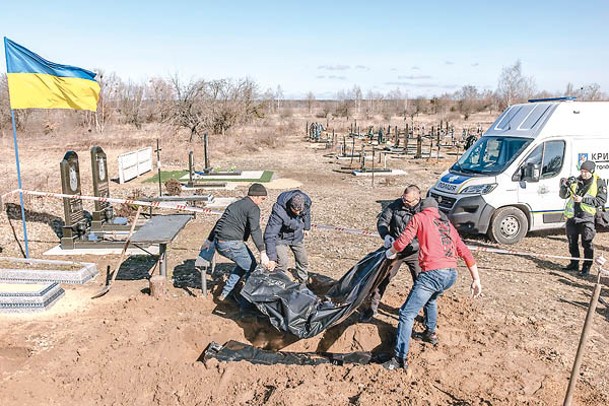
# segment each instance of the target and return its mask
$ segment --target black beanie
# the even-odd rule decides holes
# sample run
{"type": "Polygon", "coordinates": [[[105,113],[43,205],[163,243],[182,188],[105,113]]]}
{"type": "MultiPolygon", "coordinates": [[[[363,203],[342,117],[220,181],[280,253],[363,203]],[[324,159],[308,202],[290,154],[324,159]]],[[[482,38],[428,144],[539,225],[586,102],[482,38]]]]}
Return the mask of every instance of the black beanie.
{"type": "Polygon", "coordinates": [[[255,183],[250,186],[250,187],[248,191],[248,196],[267,196],[267,191],[265,187],[261,184],[259,183],[255,183]]]}
{"type": "Polygon", "coordinates": [[[582,169],[586,170],[591,173],[594,173],[596,165],[595,162],[588,160],[586,160],[581,164],[580,169],[582,169]]]}
{"type": "Polygon", "coordinates": [[[432,197],[428,197],[424,199],[421,204],[421,210],[432,207],[437,208],[438,208],[438,204],[437,200],[432,197]]]}

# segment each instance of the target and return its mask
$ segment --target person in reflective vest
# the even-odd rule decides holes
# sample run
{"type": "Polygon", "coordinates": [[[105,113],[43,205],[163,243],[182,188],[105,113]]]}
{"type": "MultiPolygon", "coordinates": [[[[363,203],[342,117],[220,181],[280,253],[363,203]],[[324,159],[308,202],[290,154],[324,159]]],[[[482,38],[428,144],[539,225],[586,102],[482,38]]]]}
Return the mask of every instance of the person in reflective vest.
{"type": "MultiPolygon", "coordinates": [[[[564,199],[568,199],[565,206],[564,215],[566,219],[566,233],[568,241],[570,257],[575,258],[580,257],[579,242],[580,235],[584,254],[584,259],[580,274],[582,276],[588,276],[594,256],[592,241],[596,233],[594,221],[597,208],[605,206],[607,198],[607,191],[605,182],[595,173],[596,165],[593,161],[587,160],[580,165],[580,177],[561,178],[559,196],[564,199]]],[[[579,260],[573,258],[569,264],[562,269],[569,271],[579,271],[579,260]]]]}

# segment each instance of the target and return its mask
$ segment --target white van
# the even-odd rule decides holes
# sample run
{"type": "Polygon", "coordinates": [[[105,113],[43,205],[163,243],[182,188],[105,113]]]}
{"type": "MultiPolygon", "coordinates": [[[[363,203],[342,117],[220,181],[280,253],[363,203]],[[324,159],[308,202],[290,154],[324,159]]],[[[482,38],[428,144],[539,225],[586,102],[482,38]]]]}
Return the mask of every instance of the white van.
{"type": "Polygon", "coordinates": [[[513,244],[523,239],[528,231],[561,228],[564,224],[563,212],[566,201],[559,197],[560,177],[579,176],[579,165],[587,159],[596,162],[596,172],[605,183],[609,177],[609,102],[579,102],[569,98],[532,100],[528,103],[509,106],[475,144],[466,151],[455,164],[442,174],[440,179],[430,190],[429,194],[437,199],[441,210],[447,214],[457,229],[462,232],[487,234],[492,240],[504,244],[513,244]]]}

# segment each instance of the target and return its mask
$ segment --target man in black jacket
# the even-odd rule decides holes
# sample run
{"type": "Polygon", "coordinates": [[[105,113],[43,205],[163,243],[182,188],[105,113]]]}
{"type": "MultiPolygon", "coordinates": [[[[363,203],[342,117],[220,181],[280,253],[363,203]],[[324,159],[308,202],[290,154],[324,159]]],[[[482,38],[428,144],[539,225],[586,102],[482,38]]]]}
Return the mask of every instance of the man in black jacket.
{"type": "MultiPolygon", "coordinates": [[[[604,207],[607,200],[607,189],[603,180],[595,173],[596,165],[594,161],[586,160],[580,165],[580,176],[576,178],[561,178],[559,196],[564,199],[568,199],[563,213],[566,219],[566,231],[571,258],[579,258],[579,239],[580,235],[585,258],[580,274],[582,276],[588,276],[594,256],[592,241],[596,233],[595,228],[595,215],[598,208],[604,207]]],[[[564,269],[570,271],[577,271],[579,267],[579,261],[573,259],[564,269]]]]}
{"type": "Polygon", "coordinates": [[[304,242],[305,233],[311,229],[311,222],[310,209],[312,203],[310,197],[300,190],[291,190],[282,193],[278,196],[277,201],[273,206],[271,214],[265,229],[264,236],[266,251],[270,261],[269,268],[273,269],[276,265],[281,269],[287,271],[289,262],[289,251],[291,250],[295,257],[296,277],[302,282],[306,282],[308,278],[308,260],[304,242]]]}
{"type": "MultiPolygon", "coordinates": [[[[377,229],[382,239],[383,237],[385,249],[391,247],[396,238],[400,236],[413,216],[420,211],[420,189],[415,185],[409,185],[404,191],[402,197],[394,201],[390,204],[380,213],[377,223],[377,229]]],[[[410,271],[414,283],[420,271],[418,259],[418,240],[414,239],[404,250],[399,253],[388,275],[370,295],[364,304],[361,311],[360,321],[365,322],[370,321],[377,313],[380,302],[385,291],[391,280],[398,271],[402,263],[406,263],[410,271]]]]}
{"type": "Polygon", "coordinates": [[[257,264],[255,256],[244,242],[251,236],[260,254],[262,265],[267,266],[269,261],[265,251],[260,224],[260,210],[259,205],[267,198],[267,192],[263,185],[255,183],[250,186],[247,196],[230,204],[216,223],[203,246],[206,250],[213,243],[219,254],[235,262],[236,266],[230,274],[221,294],[218,299],[223,302],[234,288],[242,276],[247,275],[256,268],[257,264]]]}

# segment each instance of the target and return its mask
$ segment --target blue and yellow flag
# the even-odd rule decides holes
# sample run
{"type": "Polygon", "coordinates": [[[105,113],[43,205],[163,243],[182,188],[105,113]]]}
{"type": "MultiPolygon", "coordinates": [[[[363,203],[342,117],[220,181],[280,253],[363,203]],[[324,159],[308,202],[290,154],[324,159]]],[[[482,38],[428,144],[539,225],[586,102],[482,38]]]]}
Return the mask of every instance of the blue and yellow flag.
{"type": "Polygon", "coordinates": [[[58,64],[48,61],[18,44],[4,37],[7,67],[7,74],[11,109],[41,108],[45,109],[58,108],[96,111],[101,86],[95,81],[95,73],[81,68],[58,64]]]}

